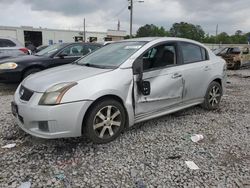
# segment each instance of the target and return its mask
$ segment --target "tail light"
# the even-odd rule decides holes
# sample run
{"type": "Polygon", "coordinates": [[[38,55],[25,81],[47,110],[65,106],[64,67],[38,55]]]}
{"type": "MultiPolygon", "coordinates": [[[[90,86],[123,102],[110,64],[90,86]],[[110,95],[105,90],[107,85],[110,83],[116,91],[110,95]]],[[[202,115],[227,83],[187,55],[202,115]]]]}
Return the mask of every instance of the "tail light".
{"type": "Polygon", "coordinates": [[[29,54],[29,50],[26,48],[20,48],[19,50],[26,54],[29,54]]]}

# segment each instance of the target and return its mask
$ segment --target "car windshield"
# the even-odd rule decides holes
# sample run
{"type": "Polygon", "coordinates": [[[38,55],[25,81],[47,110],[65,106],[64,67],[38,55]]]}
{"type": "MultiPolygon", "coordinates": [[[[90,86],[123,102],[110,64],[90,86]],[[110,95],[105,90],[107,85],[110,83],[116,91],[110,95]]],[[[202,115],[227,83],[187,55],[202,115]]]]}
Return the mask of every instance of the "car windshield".
{"type": "Polygon", "coordinates": [[[37,53],[36,54],[36,55],[41,56],[46,56],[48,57],[52,54],[60,49],[65,45],[63,44],[55,44],[50,46],[49,46],[46,48],[37,53]]]}
{"type": "Polygon", "coordinates": [[[226,49],[229,49],[227,48],[217,48],[219,49],[216,49],[212,52],[217,55],[219,54],[226,49]]]}
{"type": "Polygon", "coordinates": [[[102,68],[116,68],[118,67],[124,62],[133,54],[145,44],[147,42],[142,42],[129,41],[125,42],[119,42],[110,44],[101,48],[76,62],[77,64],[82,65],[95,67],[102,68]]]}

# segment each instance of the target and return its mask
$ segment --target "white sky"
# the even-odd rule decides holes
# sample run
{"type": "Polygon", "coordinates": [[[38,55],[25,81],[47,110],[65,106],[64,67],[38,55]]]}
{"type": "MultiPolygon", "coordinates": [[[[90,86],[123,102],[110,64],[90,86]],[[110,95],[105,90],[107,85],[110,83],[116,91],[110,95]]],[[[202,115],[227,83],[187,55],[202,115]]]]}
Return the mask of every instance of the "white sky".
{"type": "MultiPolygon", "coordinates": [[[[121,23],[121,29],[125,30],[129,33],[129,12],[127,8],[128,0],[0,0],[0,25],[7,26],[28,26],[50,28],[66,29],[83,30],[83,18],[86,17],[87,30],[92,31],[105,31],[108,29],[117,29],[118,18],[121,23]]],[[[250,32],[250,0],[177,0],[144,0],[144,3],[134,3],[134,34],[140,26],[147,24],[154,24],[158,26],[163,26],[168,31],[173,23],[182,21],[194,24],[201,25],[205,32],[211,34],[215,34],[216,24],[219,24],[219,32],[225,32],[232,34],[238,29],[244,32],[250,32]]]]}

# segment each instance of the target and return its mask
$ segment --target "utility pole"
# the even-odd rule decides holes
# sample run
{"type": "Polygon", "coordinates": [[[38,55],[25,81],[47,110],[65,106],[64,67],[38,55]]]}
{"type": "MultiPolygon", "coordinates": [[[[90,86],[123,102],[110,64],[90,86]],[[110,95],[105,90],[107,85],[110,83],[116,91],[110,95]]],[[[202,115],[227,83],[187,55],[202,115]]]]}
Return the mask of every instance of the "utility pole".
{"type": "MultiPolygon", "coordinates": [[[[134,4],[134,0],[128,0],[129,4],[128,8],[130,11],[130,38],[134,37],[133,36],[132,34],[133,28],[132,30],[133,20],[133,10],[134,6],[133,8],[134,4]]],[[[145,1],[143,0],[136,0],[135,2],[139,3],[143,3],[145,1]]]]}
{"type": "Polygon", "coordinates": [[[132,38],[132,32],[133,18],[133,0],[130,0],[129,11],[130,9],[130,38],[132,38]]]}
{"type": "MultiPolygon", "coordinates": [[[[218,23],[216,26],[216,30],[215,43],[216,45],[217,41],[218,29],[218,23]]],[[[219,45],[219,47],[220,47],[220,46],[219,45]]]]}
{"type": "Polygon", "coordinates": [[[84,42],[86,42],[86,26],[85,17],[83,22],[84,34],[84,42]]]}
{"type": "Polygon", "coordinates": [[[119,32],[120,30],[120,20],[118,20],[117,29],[119,32]]]}

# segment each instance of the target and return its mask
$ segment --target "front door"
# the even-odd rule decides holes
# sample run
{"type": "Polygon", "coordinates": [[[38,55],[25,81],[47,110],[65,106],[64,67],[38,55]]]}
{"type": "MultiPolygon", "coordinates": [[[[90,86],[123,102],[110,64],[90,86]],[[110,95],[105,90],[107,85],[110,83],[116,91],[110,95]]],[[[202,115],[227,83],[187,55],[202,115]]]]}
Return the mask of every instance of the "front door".
{"type": "Polygon", "coordinates": [[[87,45],[84,45],[84,43],[82,44],[77,44],[71,45],[62,50],[55,58],[53,61],[56,67],[57,66],[74,62],[76,60],[89,53],[90,51],[90,50],[87,45]]]}
{"type": "Polygon", "coordinates": [[[143,95],[139,88],[138,81],[138,75],[134,75],[134,81],[135,85],[134,89],[135,107],[135,114],[136,118],[138,118],[160,112],[165,110],[175,104],[182,102],[183,88],[183,82],[182,75],[181,66],[178,66],[179,59],[178,61],[177,45],[174,43],[167,43],[158,45],[150,49],[142,55],[142,59],[141,63],[143,63],[143,76],[142,80],[150,83],[150,95],[143,95]]]}

